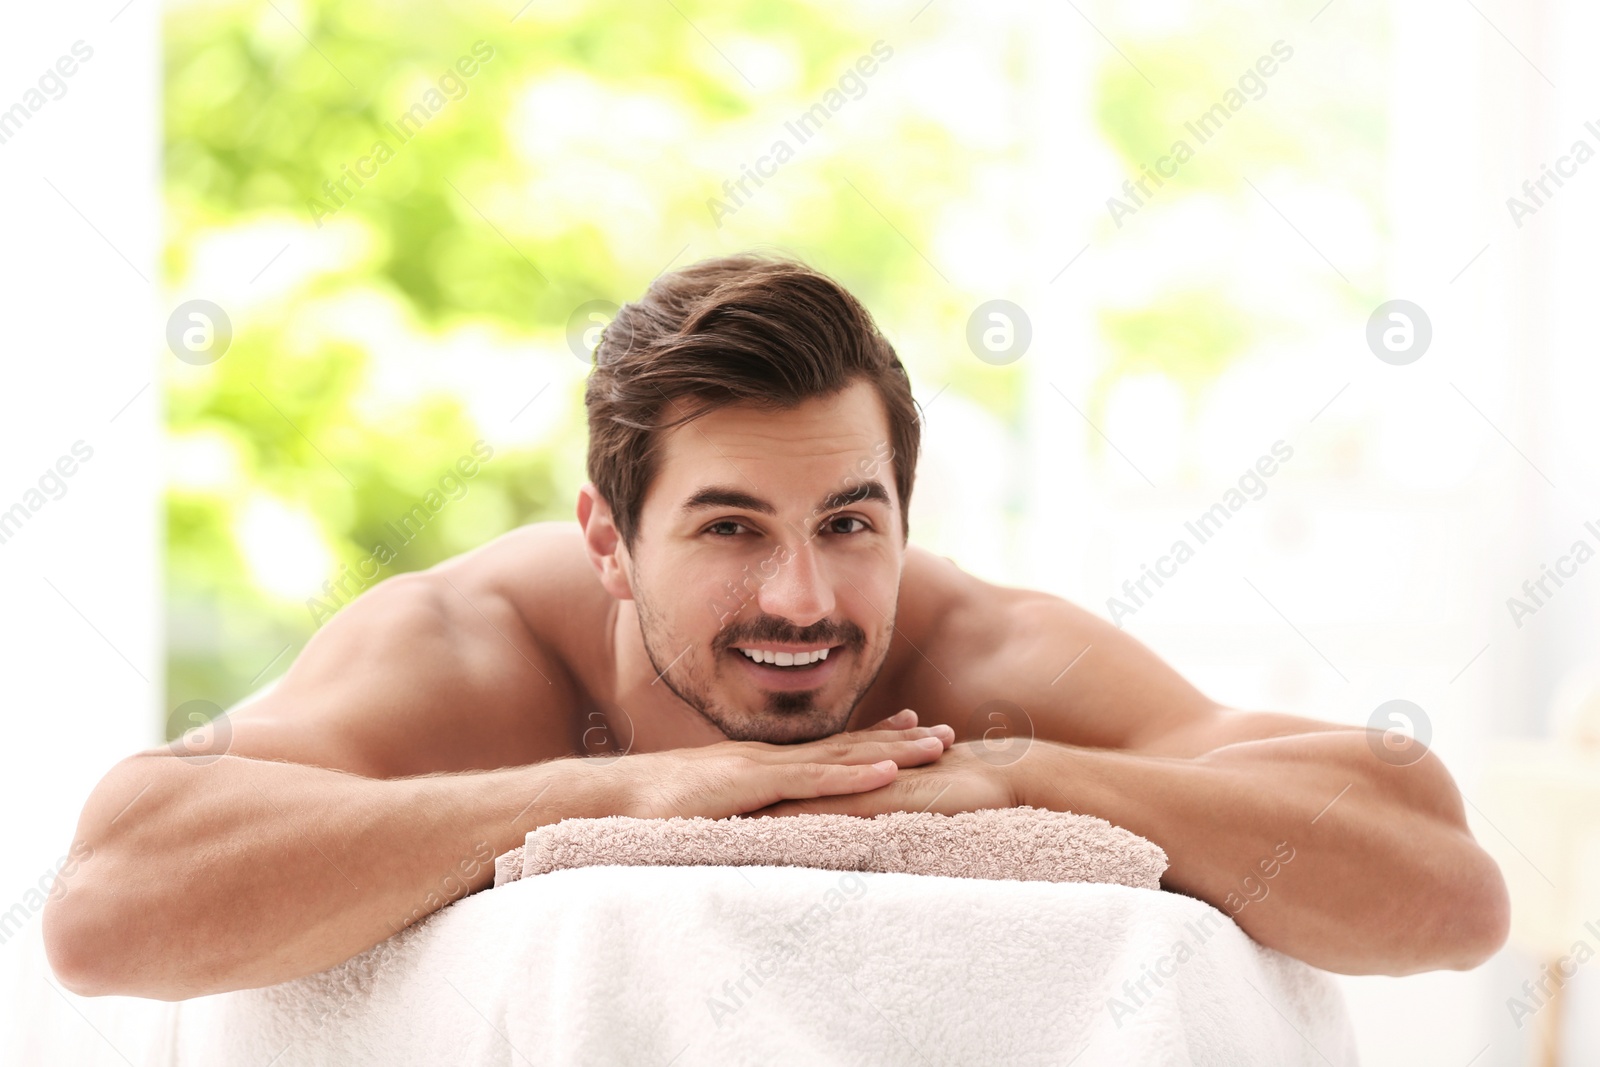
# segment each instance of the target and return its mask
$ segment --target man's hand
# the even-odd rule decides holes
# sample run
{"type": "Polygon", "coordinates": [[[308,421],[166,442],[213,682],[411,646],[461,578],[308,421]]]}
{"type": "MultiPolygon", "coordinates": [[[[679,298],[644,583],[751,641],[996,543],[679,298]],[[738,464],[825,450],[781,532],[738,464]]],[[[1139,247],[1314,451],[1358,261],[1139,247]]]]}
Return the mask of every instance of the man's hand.
{"type": "Polygon", "coordinates": [[[889,812],[901,811],[949,814],[984,809],[1012,807],[1018,804],[1005,768],[981,758],[981,742],[964,742],[953,746],[935,763],[904,770],[883,787],[845,795],[782,801],[751,813],[760,817],[815,813],[847,814],[868,817],[889,812]]]}
{"type": "Polygon", "coordinates": [[[744,814],[784,801],[847,796],[878,790],[894,782],[904,767],[919,770],[939,760],[954,741],[954,731],[948,726],[917,727],[915,712],[907,708],[866,729],[799,744],[779,745],[760,742],[725,741],[707,746],[624,756],[610,765],[630,799],[623,813],[644,818],[703,817],[718,818],[744,814]]]}

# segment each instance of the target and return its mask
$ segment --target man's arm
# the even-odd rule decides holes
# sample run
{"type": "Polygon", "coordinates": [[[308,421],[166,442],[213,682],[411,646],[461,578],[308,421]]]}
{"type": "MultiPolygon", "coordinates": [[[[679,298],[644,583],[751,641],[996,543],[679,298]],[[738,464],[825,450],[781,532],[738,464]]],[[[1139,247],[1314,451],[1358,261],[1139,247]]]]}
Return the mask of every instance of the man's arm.
{"type": "Polygon", "coordinates": [[[141,754],[118,763],[94,790],[80,818],[76,838],[93,851],[44,911],[44,933],[52,967],[64,985],[82,995],[131,995],[171,1000],[275,983],[324,970],[370,947],[449,902],[493,883],[493,857],[520,844],[529,830],[561,818],[608,815],[624,809],[611,781],[571,759],[491,772],[392,780],[371,778],[302,764],[226,756],[200,766],[192,756],[141,754]]]}
{"type": "Polygon", "coordinates": [[[65,986],[83,995],[125,994],[169,1000],[271,984],[333,967],[460,896],[493,884],[493,857],[522,843],[529,830],[568,817],[738,814],[789,797],[813,797],[882,786],[903,768],[938,759],[954,736],[946,727],[920,728],[911,714],[829,742],[784,747],[727,741],[697,749],[596,759],[573,758],[573,695],[558,662],[531,639],[515,610],[467,567],[448,563],[430,572],[391,579],[365,593],[323,628],[272,691],[203,731],[199,743],[138,754],[119,762],[93,791],[79,820],[73,854],[85,857],[47,904],[42,923],[50,962],[65,986]]]}
{"type": "Polygon", "coordinates": [[[564,817],[617,813],[626,801],[600,764],[552,758],[569,752],[565,730],[535,742],[554,707],[557,667],[518,631],[504,602],[458,577],[454,587],[434,575],[406,575],[376,586],[323,627],[273,691],[207,728],[201,743],[137,754],[117,763],[89,796],[75,835],[92,853],[45,909],[44,930],[52,965],[67,986],[83,994],[127,994],[172,999],[273,983],[333,966],[456,898],[493,882],[493,857],[521,843],[528,830],[564,817]]]}
{"type": "MultiPolygon", "coordinates": [[[[1008,770],[1016,803],[1094,814],[1158,843],[1170,857],[1163,886],[1205,900],[1231,916],[1256,941],[1333,972],[1401,975],[1441,968],[1466,969],[1479,965],[1506,941],[1510,906],[1501,873],[1468,831],[1459,795],[1441,761],[1430,751],[1408,766],[1394,766],[1373,756],[1365,729],[1324,729],[1310,723],[1306,732],[1227,744],[1190,758],[1086,749],[1038,741],[1008,770]]],[[[1230,734],[1256,715],[1218,711],[1230,734]]],[[[1276,733],[1287,716],[1259,716],[1259,726],[1276,733]]]]}
{"type": "Polygon", "coordinates": [[[938,764],[902,772],[894,784],[872,793],[774,805],[762,814],[826,811],[870,815],[893,810],[956,811],[991,805],[998,790],[1016,803],[1096,815],[1156,842],[1171,860],[1163,885],[1221,908],[1258,942],[1339,973],[1401,973],[1477,966],[1504,943],[1509,927],[1509,900],[1499,869],[1469,833],[1459,793],[1440,760],[1419,745],[1397,762],[1378,757],[1365,730],[1279,714],[1228,710],[1209,700],[1134,638],[1058,597],[978,583],[942,617],[950,620],[925,649],[944,677],[927,692],[906,695],[912,707],[942,706],[960,741],[938,764]],[[1008,742],[991,733],[988,752],[979,747],[996,716],[973,714],[1006,700],[1022,712],[1000,717],[1008,742]]]}

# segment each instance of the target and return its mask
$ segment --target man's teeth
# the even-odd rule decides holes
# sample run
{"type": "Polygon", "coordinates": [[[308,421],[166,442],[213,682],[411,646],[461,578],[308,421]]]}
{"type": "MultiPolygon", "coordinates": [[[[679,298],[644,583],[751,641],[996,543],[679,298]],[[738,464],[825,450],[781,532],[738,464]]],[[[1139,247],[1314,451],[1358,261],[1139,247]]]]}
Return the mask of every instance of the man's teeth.
{"type": "Polygon", "coordinates": [[[763,650],[754,648],[741,648],[737,650],[754,661],[779,666],[803,666],[826,659],[830,649],[825,648],[810,652],[793,653],[784,651],[763,650]]]}

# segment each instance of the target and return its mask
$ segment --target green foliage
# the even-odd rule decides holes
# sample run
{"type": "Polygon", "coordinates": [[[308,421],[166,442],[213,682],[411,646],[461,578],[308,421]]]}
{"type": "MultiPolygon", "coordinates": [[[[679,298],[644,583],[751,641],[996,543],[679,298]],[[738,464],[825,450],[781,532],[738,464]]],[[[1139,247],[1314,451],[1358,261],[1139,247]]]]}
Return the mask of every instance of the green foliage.
{"type": "MultiPolygon", "coordinates": [[[[282,671],[322,618],[309,599],[368,559],[395,517],[408,513],[480,439],[494,443],[494,458],[380,569],[378,578],[430,566],[530,520],[568,519],[583,469],[582,365],[567,348],[567,318],[586,300],[628,301],[666,267],[749,247],[795,252],[838,277],[870,306],[926,396],[943,385],[1018,426],[1027,370],[974,361],[963,340],[972,307],[1003,292],[968,292],[940,275],[940,231],[1006,169],[1020,176],[1030,156],[1024,143],[970,142],[935,104],[886,88],[936,30],[937,15],[878,28],[849,5],[793,0],[640,5],[611,0],[527,4],[280,0],[274,3],[174,4],[165,14],[165,273],[173,304],[200,297],[222,305],[235,330],[227,354],[205,367],[170,360],[166,391],[172,459],[167,500],[168,707],[196,698],[226,706],[282,671]],[[873,82],[733,217],[715,220],[709,204],[883,35],[896,51],[873,82]],[[409,137],[396,129],[422,103],[409,137]]],[[[1215,96],[1254,56],[1170,36],[1144,40],[1112,27],[1144,67],[1159,74],[1159,93],[1115,56],[1096,77],[1100,126],[1132,171],[1169,147],[1172,129],[1215,96]]],[[[1152,365],[1198,388],[1254,340],[1262,325],[1226,289],[1199,278],[1103,316],[1107,381],[1152,365]]],[[[1157,211],[1221,190],[1236,196],[1236,172],[1377,140],[1371,111],[1285,112],[1254,106],[1247,124],[1229,130],[1232,154],[1198,160],[1157,211]]],[[[1368,156],[1345,154],[1337,165],[1379,173],[1368,156]]],[[[1033,72],[1005,69],[1021,94],[1033,72]]]]}
{"type": "Polygon", "coordinates": [[[1192,391],[1213,380],[1238,353],[1247,350],[1255,335],[1255,321],[1216,290],[1196,290],[1170,294],[1155,307],[1132,310],[1102,310],[1100,317],[1101,328],[1115,356],[1106,373],[1107,379],[1155,370],[1163,372],[1192,391]]]}
{"type": "MultiPolygon", "coordinates": [[[[165,183],[169,225],[163,261],[174,304],[196,296],[218,302],[233,320],[234,341],[220,361],[201,367],[172,362],[166,384],[172,471],[167,498],[168,707],[199,697],[226,706],[281,672],[323,618],[315,603],[338,604],[306,583],[305,559],[320,559],[331,584],[350,574],[477,440],[511,440],[381,571],[380,577],[431,566],[525,522],[568,518],[583,473],[582,366],[567,349],[567,317],[588,299],[629,300],[666,266],[755,245],[798,252],[860,290],[890,328],[929,301],[884,279],[922,276],[923,262],[830,169],[853,145],[846,130],[830,131],[784,171],[782,192],[766,191],[719,230],[706,203],[780,132],[782,118],[805,110],[872,45],[853,13],[791,2],[723,5],[531,4],[519,14],[500,5],[304,1],[172,6],[165,17],[165,183]],[[749,66],[750,43],[784,54],[794,75],[776,91],[756,91],[733,66],[749,66]],[[433,89],[444,99],[403,137],[399,121],[433,89]],[[295,561],[291,543],[301,547],[293,575],[262,573],[261,558],[295,561]]],[[[958,193],[964,179],[947,132],[915,115],[886,115],[888,127],[915,128],[915,156],[942,160],[943,174],[846,171],[884,207],[919,248],[930,241],[917,216],[958,193]]],[[[949,290],[935,303],[953,321],[964,295],[949,290]]]]}
{"type": "MultiPolygon", "coordinates": [[[[1382,83],[1374,69],[1346,85],[1324,85],[1327,55],[1338,54],[1381,63],[1386,15],[1379,5],[1356,4],[1339,26],[1320,24],[1314,34],[1280,21],[1278,9],[1249,0],[1233,0],[1193,12],[1182,27],[1145,35],[1109,28],[1135,59],[1108,55],[1097,75],[1093,111],[1099,133],[1131,182],[1152,175],[1161,159],[1181,161],[1163,185],[1147,177],[1154,194],[1140,207],[1136,224],[1147,232],[1174,221],[1193,233],[1198,219],[1238,225],[1248,212],[1272,210],[1248,182],[1276,174],[1306,186],[1334,189],[1357,200],[1378,234],[1387,229],[1383,195],[1385,116],[1382,97],[1369,89],[1382,83]],[[1219,125],[1201,126],[1202,118],[1232,91],[1244,102],[1219,125]],[[1255,64],[1266,57],[1270,75],[1260,76],[1255,64]]],[[[1191,404],[1235,361],[1269,343],[1290,343],[1308,327],[1265,300],[1248,298],[1256,288],[1240,281],[1253,266],[1221,247],[1213,272],[1175,271],[1154,263],[1142,300],[1098,309],[1097,320],[1107,348],[1090,405],[1098,413],[1118,379],[1131,374],[1160,372],[1182,387],[1191,404]]],[[[1346,285],[1331,270],[1322,276],[1326,305],[1361,314],[1384,296],[1381,277],[1359,273],[1346,285]]],[[[1287,247],[1317,255],[1286,222],[1282,234],[1287,247]]],[[[1108,229],[1107,241],[1126,240],[1125,232],[1108,229]]]]}

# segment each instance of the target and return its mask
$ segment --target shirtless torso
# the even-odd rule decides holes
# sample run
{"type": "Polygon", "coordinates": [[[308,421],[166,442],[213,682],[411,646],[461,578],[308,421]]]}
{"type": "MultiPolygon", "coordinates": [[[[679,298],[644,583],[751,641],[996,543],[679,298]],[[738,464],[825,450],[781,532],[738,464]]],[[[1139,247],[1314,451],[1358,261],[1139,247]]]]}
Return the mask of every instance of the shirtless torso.
{"type": "MultiPolygon", "coordinates": [[[[246,704],[231,713],[231,754],[312,762],[377,778],[513,766],[563,757],[662,751],[721,742],[725,735],[652,677],[645,659],[635,602],[611,598],[598,580],[576,523],[549,522],[522,527],[428,572],[400,576],[380,585],[332,620],[268,699],[246,704]],[[442,697],[449,710],[429,714],[442,697]]],[[[1004,709],[978,710],[991,701],[1008,700],[1026,714],[1000,726],[1068,743],[1124,747],[1149,720],[1134,689],[1126,689],[1120,715],[1102,715],[1101,700],[1085,703],[1091,719],[1075,720],[1059,699],[1036,703],[1028,695],[1066,696],[1100,672],[1124,665],[1149,680],[1153,671],[1164,675],[1168,713],[1204,706],[1204,699],[1135,641],[1089,614],[1046,594],[988,583],[960,569],[954,561],[912,544],[906,548],[892,638],[880,672],[857,704],[846,729],[858,730],[909,707],[923,726],[948,725],[959,742],[993,729],[1004,709]],[[977,661],[992,654],[1016,607],[1049,601],[1057,609],[1048,638],[1055,650],[1030,679],[1020,658],[1010,687],[995,690],[977,661]],[[1075,679],[1057,677],[1071,663],[1075,679]]]]}
{"type": "Polygon", "coordinates": [[[965,811],[1022,804],[1097,815],[1157,842],[1171,860],[1162,884],[1224,908],[1256,940],[1331,970],[1392,973],[1476,965],[1505,941],[1508,913],[1503,879],[1468,831],[1461,799],[1440,760],[1421,746],[1377,747],[1368,731],[1278,713],[1221,708],[1125,631],[1053,594],[987,583],[906,540],[899,499],[883,485],[848,480],[887,432],[870,390],[854,389],[786,411],[723,408],[673,432],[631,548],[591,484],[579,491],[578,521],[517,528],[458,558],[377,584],[325,623],[274,688],[183,742],[121,760],[89,796],[74,843],[92,854],[43,916],[56,973],[75,991],[178,998],[286,980],[334,965],[493,878],[492,860],[539,826],[571,817],[780,816],[803,812],[965,811]],[[706,613],[707,594],[755,568],[761,577],[736,613],[706,613]],[[764,653],[830,653],[819,665],[757,666],[740,648],[764,653]],[[1292,866],[1274,860],[1285,842],[1295,850],[1292,866]]]}

